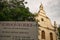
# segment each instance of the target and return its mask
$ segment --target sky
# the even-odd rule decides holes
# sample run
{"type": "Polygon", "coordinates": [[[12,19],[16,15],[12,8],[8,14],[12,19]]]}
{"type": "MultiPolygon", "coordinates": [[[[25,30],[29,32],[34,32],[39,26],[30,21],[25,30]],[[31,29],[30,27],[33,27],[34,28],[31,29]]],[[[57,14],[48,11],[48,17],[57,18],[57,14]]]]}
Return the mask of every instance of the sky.
{"type": "Polygon", "coordinates": [[[44,7],[44,9],[46,13],[46,14],[50,19],[52,23],[52,25],[55,20],[58,26],[60,23],[60,0],[24,0],[28,2],[28,3],[24,5],[27,7],[29,7],[30,12],[34,13],[38,13],[39,9],[39,7],[41,4],[42,3],[44,7]]]}

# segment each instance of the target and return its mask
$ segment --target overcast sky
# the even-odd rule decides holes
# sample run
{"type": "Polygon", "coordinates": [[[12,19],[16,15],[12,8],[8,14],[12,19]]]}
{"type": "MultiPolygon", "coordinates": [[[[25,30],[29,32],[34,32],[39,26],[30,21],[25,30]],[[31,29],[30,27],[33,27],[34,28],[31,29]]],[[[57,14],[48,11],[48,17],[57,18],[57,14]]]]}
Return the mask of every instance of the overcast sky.
{"type": "Polygon", "coordinates": [[[26,5],[28,8],[29,6],[30,11],[33,13],[37,13],[39,11],[39,7],[41,3],[43,4],[44,8],[45,11],[47,16],[51,19],[52,23],[54,22],[52,21],[56,21],[58,25],[59,23],[60,25],[60,0],[24,0],[28,2],[26,5]]]}

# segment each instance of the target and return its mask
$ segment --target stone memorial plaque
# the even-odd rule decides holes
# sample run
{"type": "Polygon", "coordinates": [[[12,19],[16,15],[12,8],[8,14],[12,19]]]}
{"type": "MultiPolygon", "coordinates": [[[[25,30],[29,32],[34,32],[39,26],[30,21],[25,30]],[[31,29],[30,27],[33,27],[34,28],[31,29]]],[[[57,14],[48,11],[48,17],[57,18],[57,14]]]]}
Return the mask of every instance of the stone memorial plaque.
{"type": "Polygon", "coordinates": [[[37,40],[38,39],[37,36],[38,38],[37,30],[37,26],[36,22],[26,22],[14,21],[1,21],[0,24],[0,40],[37,40]]]}

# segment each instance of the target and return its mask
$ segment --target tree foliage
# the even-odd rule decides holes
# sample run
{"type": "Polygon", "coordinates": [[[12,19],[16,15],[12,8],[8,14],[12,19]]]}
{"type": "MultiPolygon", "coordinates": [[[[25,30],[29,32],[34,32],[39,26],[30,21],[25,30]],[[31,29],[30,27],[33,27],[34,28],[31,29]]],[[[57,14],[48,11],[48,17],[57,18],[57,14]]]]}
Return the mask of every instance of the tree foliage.
{"type": "Polygon", "coordinates": [[[59,40],[60,40],[60,24],[58,28],[59,36],[59,40]]]}
{"type": "MultiPolygon", "coordinates": [[[[24,2],[24,0],[19,1],[13,0],[8,3],[7,1],[5,1],[1,2],[0,0],[0,21],[34,21],[34,18],[32,17],[34,17],[32,13],[30,12],[28,7],[25,7],[24,2]]],[[[27,3],[26,1],[25,3],[27,3]]]]}

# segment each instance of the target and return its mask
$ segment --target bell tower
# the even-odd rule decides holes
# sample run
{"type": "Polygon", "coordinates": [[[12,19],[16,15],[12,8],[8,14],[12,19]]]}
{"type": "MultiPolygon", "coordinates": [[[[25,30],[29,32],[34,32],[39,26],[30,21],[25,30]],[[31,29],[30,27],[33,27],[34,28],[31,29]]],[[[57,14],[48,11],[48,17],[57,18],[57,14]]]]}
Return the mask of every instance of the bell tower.
{"type": "Polygon", "coordinates": [[[41,3],[40,8],[40,10],[43,10],[43,5],[41,3]]]}
{"type": "Polygon", "coordinates": [[[46,14],[43,7],[43,6],[42,2],[39,8],[38,14],[45,16],[46,16],[46,14]]]}

